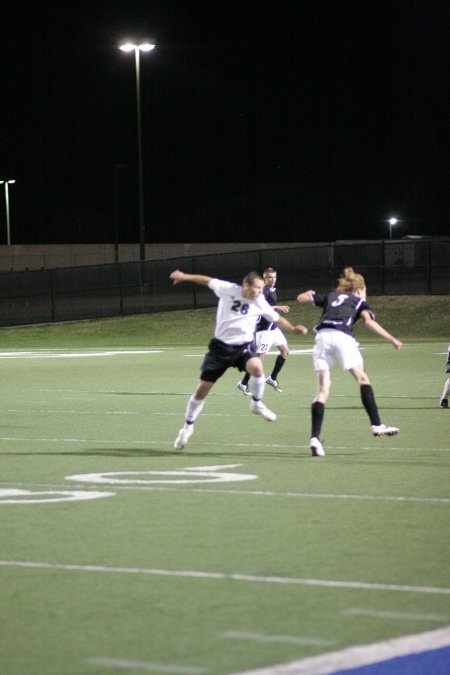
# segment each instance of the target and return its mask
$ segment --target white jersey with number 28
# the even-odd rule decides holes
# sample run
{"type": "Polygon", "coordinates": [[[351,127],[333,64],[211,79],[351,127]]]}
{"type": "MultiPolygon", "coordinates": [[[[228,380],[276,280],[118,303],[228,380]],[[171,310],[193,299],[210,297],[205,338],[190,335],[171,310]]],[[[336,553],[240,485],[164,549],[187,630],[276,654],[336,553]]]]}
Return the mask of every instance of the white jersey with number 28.
{"type": "Polygon", "coordinates": [[[244,298],[242,294],[243,289],[240,285],[214,278],[208,283],[208,287],[214,292],[219,299],[216,316],[216,323],[214,337],[229,345],[238,345],[251,342],[254,338],[257,321],[262,316],[271,322],[275,322],[279,319],[279,315],[268,303],[261,293],[256,300],[244,298]]]}

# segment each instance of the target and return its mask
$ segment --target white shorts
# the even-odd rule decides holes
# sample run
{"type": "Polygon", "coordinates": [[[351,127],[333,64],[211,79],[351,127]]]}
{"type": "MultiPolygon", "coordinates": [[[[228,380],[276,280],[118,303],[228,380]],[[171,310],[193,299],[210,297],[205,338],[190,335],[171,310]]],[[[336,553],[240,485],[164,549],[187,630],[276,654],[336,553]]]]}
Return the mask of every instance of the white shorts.
{"type": "Polygon", "coordinates": [[[258,354],[265,354],[269,352],[272,346],[277,347],[283,345],[287,345],[287,340],[281,329],[277,327],[272,330],[258,331],[256,334],[256,345],[258,354]]]}
{"type": "Polygon", "coordinates": [[[313,352],[313,363],[315,371],[331,370],[334,363],[335,358],[337,358],[343,370],[348,370],[363,365],[363,359],[358,348],[359,344],[353,337],[335,329],[323,329],[317,332],[315,339],[315,344],[313,352]]]}

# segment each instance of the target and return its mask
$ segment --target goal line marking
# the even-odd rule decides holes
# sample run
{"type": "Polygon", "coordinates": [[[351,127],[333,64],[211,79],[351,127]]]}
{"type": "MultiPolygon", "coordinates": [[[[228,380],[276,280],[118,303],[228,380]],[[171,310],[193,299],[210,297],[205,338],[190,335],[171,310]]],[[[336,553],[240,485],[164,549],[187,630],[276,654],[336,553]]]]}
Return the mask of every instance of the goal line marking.
{"type": "MultiPolygon", "coordinates": [[[[417,666],[417,661],[422,653],[442,649],[448,650],[450,643],[450,627],[446,627],[432,631],[386,640],[371,644],[355,646],[345,649],[272,666],[243,671],[231,675],[312,675],[328,675],[352,671],[357,668],[369,667],[376,664],[380,664],[382,673],[395,672],[395,666],[391,665],[389,672],[386,668],[389,661],[403,657],[416,658],[416,668],[406,670],[410,673],[422,671],[420,665],[417,666]]],[[[378,671],[374,668],[371,672],[375,673],[378,671]]]]}

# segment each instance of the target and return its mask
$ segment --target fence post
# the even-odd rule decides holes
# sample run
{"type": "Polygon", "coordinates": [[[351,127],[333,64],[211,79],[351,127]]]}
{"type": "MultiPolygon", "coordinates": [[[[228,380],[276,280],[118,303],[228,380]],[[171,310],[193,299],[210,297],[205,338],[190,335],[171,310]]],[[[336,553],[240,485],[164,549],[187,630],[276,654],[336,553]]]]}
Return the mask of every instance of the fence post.
{"type": "Polygon", "coordinates": [[[333,242],[331,251],[332,253],[332,261],[329,269],[330,277],[330,289],[334,291],[335,285],[335,280],[338,275],[337,270],[337,244],[333,242]]]}
{"type": "Polygon", "coordinates": [[[119,298],[120,310],[120,314],[123,315],[123,294],[124,296],[123,289],[123,280],[122,269],[122,265],[118,263],[119,288],[119,298]]]}
{"type": "MultiPolygon", "coordinates": [[[[193,305],[194,309],[197,309],[197,286],[194,282],[194,284],[192,284],[193,292],[193,305]]],[[[196,269],[195,260],[196,260],[195,256],[193,256],[191,265],[193,274],[196,274],[196,269]]]]}
{"type": "Polygon", "coordinates": [[[50,288],[51,310],[51,318],[52,322],[55,322],[56,318],[56,307],[54,287],[54,270],[50,268],[49,272],[50,288]]]}
{"type": "Polygon", "coordinates": [[[140,306],[140,312],[144,314],[144,289],[145,267],[145,260],[141,260],[138,264],[139,274],[139,284],[140,306]]]}
{"type": "Polygon", "coordinates": [[[432,294],[432,264],[431,245],[431,241],[427,241],[427,284],[428,294],[432,294]]]}
{"type": "Polygon", "coordinates": [[[382,264],[381,275],[381,283],[382,295],[386,295],[385,286],[385,248],[386,244],[384,239],[381,242],[381,260],[382,264]]]}

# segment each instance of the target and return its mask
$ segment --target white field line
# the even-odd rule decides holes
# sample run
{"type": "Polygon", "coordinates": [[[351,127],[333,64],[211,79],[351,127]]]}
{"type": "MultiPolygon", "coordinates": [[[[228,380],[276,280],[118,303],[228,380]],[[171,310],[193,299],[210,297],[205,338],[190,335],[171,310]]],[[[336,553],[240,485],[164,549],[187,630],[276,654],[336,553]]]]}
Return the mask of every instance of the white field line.
{"type": "MultiPolygon", "coordinates": [[[[242,490],[232,489],[187,487],[182,485],[174,487],[160,486],[152,484],[146,485],[114,484],[114,490],[166,491],[187,492],[210,494],[216,494],[239,495],[253,497],[267,497],[313,499],[348,500],[381,501],[406,503],[411,502],[415,503],[446,504],[450,503],[450,497],[428,497],[377,495],[330,493],[286,492],[279,492],[264,490],[242,490]]],[[[37,487],[45,487],[49,489],[67,489],[67,483],[34,483],[18,481],[0,481],[0,485],[10,486],[12,485],[27,489],[37,487]]],[[[84,482],[71,487],[82,489],[90,489],[84,482]]],[[[90,487],[98,490],[98,483],[90,487]]]]}
{"type": "Polygon", "coordinates": [[[121,567],[94,565],[67,564],[36,561],[0,560],[0,567],[7,567],[35,569],[73,571],[101,573],[186,578],[202,580],[229,581],[282,585],[356,589],[361,590],[401,592],[442,595],[450,595],[450,588],[440,587],[377,583],[345,580],[326,580],[320,579],[253,575],[249,574],[198,571],[190,570],[172,570],[153,568],[121,567]]]}
{"type": "MultiPolygon", "coordinates": [[[[183,347],[163,346],[140,348],[122,348],[118,347],[96,348],[95,347],[82,349],[72,350],[65,348],[40,349],[24,350],[8,350],[0,352],[0,357],[16,357],[43,356],[86,355],[99,355],[136,354],[161,353],[169,350],[174,352],[178,352],[182,351],[183,347]]],[[[309,354],[313,353],[313,346],[299,349],[292,349],[290,353],[296,355],[309,354]]],[[[198,352],[194,354],[184,354],[182,356],[203,357],[206,349],[206,345],[205,348],[199,348],[198,352]]],[[[385,347],[385,345],[374,344],[358,347],[361,349],[385,347]]],[[[434,355],[446,355],[448,352],[435,352],[434,355]]],[[[277,355],[277,351],[272,349],[269,353],[277,355]]],[[[407,346],[405,342],[403,346],[407,346]]]]}
{"type": "MultiPolygon", "coordinates": [[[[411,502],[415,503],[446,504],[450,503],[450,497],[428,497],[376,495],[328,493],[284,492],[279,492],[264,490],[245,490],[214,488],[201,488],[182,485],[174,487],[161,486],[153,484],[145,485],[135,485],[114,483],[114,490],[123,490],[185,492],[212,494],[238,495],[252,497],[266,497],[312,499],[353,500],[399,502],[406,503],[411,502]]],[[[27,489],[44,487],[50,489],[67,489],[67,483],[34,483],[18,481],[0,481],[0,485],[13,486],[27,489]]],[[[89,486],[84,483],[70,484],[73,489],[93,489],[98,490],[98,483],[89,486]]]]}
{"type": "Polygon", "coordinates": [[[142,672],[171,673],[174,675],[200,675],[208,671],[203,668],[154,663],[139,661],[105,657],[94,657],[87,660],[88,665],[119,669],[130,670],[142,672]]]}
{"type": "MultiPolygon", "coordinates": [[[[175,395],[190,396],[193,391],[182,391],[170,392],[158,390],[132,391],[127,392],[122,389],[118,390],[96,390],[66,389],[53,389],[39,389],[38,392],[49,393],[69,393],[99,395],[97,394],[118,395],[130,395],[157,394],[164,395],[168,393],[175,395]]],[[[378,394],[376,398],[414,399],[432,398],[436,399],[435,395],[431,396],[421,395],[401,394],[399,393],[394,396],[378,394]]],[[[214,390],[214,397],[231,395],[237,399],[241,398],[245,400],[242,394],[233,389],[233,385],[231,385],[231,393],[226,393],[222,390],[214,390]]],[[[332,398],[356,399],[360,402],[360,397],[358,393],[348,394],[344,394],[337,392],[333,392],[332,398]]],[[[299,395],[296,391],[295,396],[299,395]]],[[[281,400],[282,397],[276,397],[281,400]]]]}
{"type": "Polygon", "coordinates": [[[137,350],[133,350],[101,350],[81,352],[79,351],[35,351],[13,352],[0,352],[0,359],[27,359],[50,358],[72,358],[95,357],[105,357],[124,355],[143,355],[163,353],[162,350],[149,349],[137,350]]]}
{"type": "Polygon", "coordinates": [[[219,634],[219,637],[227,639],[245,640],[266,643],[272,643],[304,645],[326,646],[330,646],[335,643],[333,641],[316,638],[297,636],[271,635],[249,632],[228,631],[219,634]]]}
{"type": "MultiPolygon", "coordinates": [[[[172,412],[142,411],[117,411],[85,410],[81,409],[77,410],[51,409],[31,409],[29,407],[21,409],[17,408],[13,409],[0,409],[1,411],[6,413],[25,414],[29,415],[36,414],[65,414],[94,415],[99,417],[102,415],[137,415],[150,417],[151,416],[166,416],[168,417],[175,416],[182,419],[183,414],[179,412],[172,412]]],[[[204,413],[202,417],[249,417],[248,412],[240,414],[234,413],[204,413]]],[[[284,415],[277,415],[280,417],[287,417],[284,415]]],[[[305,413],[305,415],[310,413],[305,413]]]]}
{"type": "MultiPolygon", "coordinates": [[[[173,441],[164,441],[153,439],[140,440],[132,439],[105,439],[83,438],[38,437],[21,437],[5,436],[0,438],[0,442],[26,442],[30,443],[43,442],[80,443],[96,443],[110,445],[114,445],[118,443],[130,445],[136,444],[153,445],[151,444],[169,445],[173,446],[173,441]]],[[[284,448],[289,449],[298,449],[309,448],[309,445],[268,444],[266,443],[227,443],[226,447],[261,447],[271,449],[273,448],[278,449],[284,448]]],[[[223,447],[223,443],[215,442],[206,442],[201,445],[216,446],[223,447]]]]}
{"type": "MultiPolygon", "coordinates": [[[[140,440],[132,439],[110,439],[78,438],[21,437],[9,436],[0,437],[0,442],[26,442],[31,443],[50,442],[73,443],[92,443],[116,445],[117,443],[131,445],[136,444],[143,445],[173,445],[173,441],[164,441],[153,439],[140,440]]],[[[309,444],[305,445],[255,443],[226,443],[205,441],[200,444],[204,446],[235,448],[256,448],[279,449],[292,449],[297,450],[309,449],[309,444]]],[[[418,452],[423,453],[423,449],[415,447],[404,447],[389,445],[384,446],[383,439],[375,439],[377,446],[359,446],[356,448],[349,446],[341,445],[337,446],[327,445],[327,450],[347,450],[370,451],[379,451],[383,449],[390,450],[410,452],[418,452]]],[[[445,448],[434,448],[433,451],[438,452],[450,452],[450,447],[445,448]]],[[[384,439],[388,442],[391,439],[384,439]]],[[[332,459],[338,459],[337,456],[332,459]]]]}
{"type": "Polygon", "coordinates": [[[356,608],[355,609],[349,608],[342,612],[343,615],[350,616],[357,616],[389,619],[396,620],[427,621],[443,623],[450,621],[448,616],[434,614],[410,613],[404,612],[382,611],[356,608]]]}
{"type": "MultiPolygon", "coordinates": [[[[313,348],[309,348],[307,349],[303,349],[299,350],[295,349],[289,351],[289,354],[294,356],[301,355],[309,355],[313,354],[313,348]]],[[[183,354],[182,356],[186,358],[197,358],[201,359],[205,354],[205,350],[196,354],[193,353],[189,354],[183,354]]],[[[272,351],[267,352],[267,355],[277,355],[279,351],[270,350],[272,351]]]]}
{"type": "Polygon", "coordinates": [[[53,389],[39,389],[39,393],[58,393],[91,395],[96,397],[100,394],[113,395],[142,395],[149,394],[153,395],[157,394],[162,395],[170,394],[191,396],[192,391],[186,392],[164,392],[160,390],[131,391],[117,390],[96,390],[88,389],[90,390],[74,389],[53,389]]]}
{"type": "Polygon", "coordinates": [[[235,673],[232,675],[327,675],[371,665],[392,659],[450,646],[450,628],[447,627],[433,631],[387,640],[372,644],[353,647],[338,651],[307,658],[283,664],[235,673]]]}
{"type": "MultiPolygon", "coordinates": [[[[43,389],[39,389],[38,392],[43,393],[52,393],[74,394],[86,396],[110,395],[127,396],[156,395],[164,396],[168,395],[175,396],[191,396],[193,390],[187,391],[161,391],[161,389],[155,390],[134,391],[112,390],[103,390],[43,389]]],[[[435,400],[438,398],[435,394],[411,395],[404,394],[386,395],[378,392],[377,399],[409,400],[414,399],[422,400],[426,399],[435,400]]],[[[247,400],[238,390],[233,390],[232,384],[230,391],[222,390],[214,390],[214,397],[234,397],[232,398],[247,400]]],[[[342,394],[338,392],[333,392],[332,399],[345,399],[349,400],[354,399],[360,401],[359,394],[342,394]]],[[[311,394],[305,394],[295,390],[283,392],[283,397],[290,397],[290,396],[311,398],[311,394]]],[[[436,404],[436,412],[440,409],[436,404]]],[[[404,382],[401,378],[397,381],[404,382]]],[[[70,395],[69,400],[74,399],[70,395]]],[[[281,397],[276,396],[281,401],[281,397]]],[[[308,409],[307,413],[310,414],[308,409]]]]}
{"type": "MultiPolygon", "coordinates": [[[[103,415],[108,416],[130,416],[161,417],[172,417],[183,418],[183,412],[162,412],[146,410],[147,411],[103,411],[99,410],[95,411],[80,409],[81,410],[48,409],[14,408],[3,409],[0,407],[1,412],[12,414],[40,415],[49,414],[86,415],[91,415],[99,417],[103,415]]],[[[217,413],[203,412],[201,417],[218,418],[248,418],[250,414],[246,411],[241,413],[227,413],[221,412],[217,413]]],[[[423,448],[414,448],[396,447],[389,445],[387,449],[418,451],[423,452],[423,448]]],[[[309,412],[305,410],[296,415],[296,420],[307,418],[309,419],[309,412]]],[[[349,446],[337,446],[325,445],[326,449],[344,450],[349,448],[349,446]]],[[[277,413],[277,419],[292,419],[292,416],[281,413],[277,413]]],[[[357,450],[374,450],[373,446],[359,446],[357,450]]],[[[434,448],[433,451],[448,451],[450,448],[434,448]]],[[[207,442],[208,445],[220,445],[222,444],[211,442],[207,442]]],[[[240,444],[245,447],[254,444],[240,444]]],[[[410,419],[418,419],[411,414],[410,419]]],[[[381,439],[376,439],[375,442],[379,444],[381,439]]],[[[379,450],[381,446],[379,445],[374,449],[379,450]]],[[[293,447],[310,447],[308,446],[290,446],[293,447]]],[[[77,400],[84,401],[83,397],[77,400]]]]}
{"type": "Polygon", "coordinates": [[[66,414],[89,415],[101,416],[102,415],[147,415],[151,414],[172,415],[179,415],[179,413],[149,413],[146,411],[139,412],[133,411],[103,411],[77,410],[67,410],[37,409],[33,410],[29,408],[25,409],[7,409],[2,412],[22,414],[25,413],[29,415],[38,414],[38,415],[47,414],[66,414]]]}
{"type": "MultiPolygon", "coordinates": [[[[102,415],[138,415],[150,417],[154,416],[165,417],[177,417],[183,420],[183,412],[160,412],[147,410],[145,411],[103,411],[99,410],[95,411],[84,410],[44,409],[32,409],[28,407],[20,409],[19,408],[11,409],[0,409],[4,413],[25,414],[29,415],[38,414],[67,414],[90,415],[95,415],[99,417],[102,415]]],[[[245,417],[249,417],[248,411],[240,413],[226,413],[222,412],[218,413],[203,413],[202,417],[230,418],[245,417]]],[[[289,415],[277,414],[278,417],[290,417],[289,415]]],[[[310,415],[307,410],[303,414],[305,417],[310,415]]],[[[300,419],[301,414],[298,414],[295,419],[300,419]]],[[[83,400],[82,398],[77,400],[83,400]]]]}

